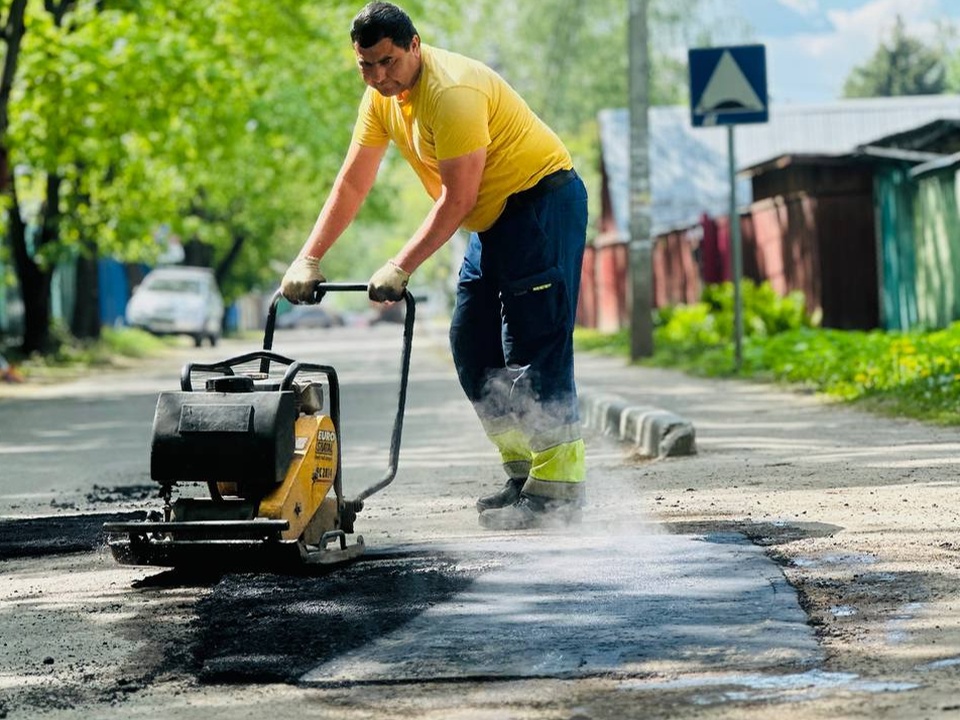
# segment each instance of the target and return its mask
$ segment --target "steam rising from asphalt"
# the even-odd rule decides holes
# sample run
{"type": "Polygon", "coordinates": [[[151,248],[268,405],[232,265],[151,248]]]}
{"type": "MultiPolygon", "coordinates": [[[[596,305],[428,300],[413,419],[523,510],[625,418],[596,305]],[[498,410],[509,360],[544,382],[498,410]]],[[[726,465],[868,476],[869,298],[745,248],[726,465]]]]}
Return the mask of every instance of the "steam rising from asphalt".
{"type": "MultiPolygon", "coordinates": [[[[643,512],[644,498],[650,490],[643,484],[644,466],[629,459],[629,449],[616,441],[596,435],[585,435],[587,453],[586,502],[581,530],[591,535],[599,535],[631,547],[644,544],[644,536],[664,533],[663,529],[643,512]]],[[[480,415],[498,417],[511,413],[513,417],[522,419],[524,428],[543,429],[555,428],[568,422],[569,407],[562,402],[540,403],[535,391],[529,366],[515,366],[491,373],[477,408],[480,415]]]]}
{"type": "Polygon", "coordinates": [[[548,432],[552,429],[571,423],[569,404],[562,399],[543,402],[537,390],[534,374],[529,365],[511,366],[491,371],[484,386],[481,398],[475,404],[478,414],[482,417],[501,417],[510,416],[521,422],[525,432],[530,433],[548,432]]]}

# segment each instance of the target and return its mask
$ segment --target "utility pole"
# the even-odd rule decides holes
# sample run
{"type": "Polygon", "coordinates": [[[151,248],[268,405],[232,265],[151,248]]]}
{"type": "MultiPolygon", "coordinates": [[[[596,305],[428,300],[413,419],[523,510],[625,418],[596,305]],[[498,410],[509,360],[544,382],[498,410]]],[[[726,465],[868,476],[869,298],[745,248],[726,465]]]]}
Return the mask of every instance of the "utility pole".
{"type": "Polygon", "coordinates": [[[631,359],[653,356],[652,240],[650,236],[651,224],[651,190],[650,186],[648,113],[649,103],[649,62],[647,25],[649,0],[629,0],[629,111],[630,133],[629,200],[629,252],[631,315],[631,359]]]}

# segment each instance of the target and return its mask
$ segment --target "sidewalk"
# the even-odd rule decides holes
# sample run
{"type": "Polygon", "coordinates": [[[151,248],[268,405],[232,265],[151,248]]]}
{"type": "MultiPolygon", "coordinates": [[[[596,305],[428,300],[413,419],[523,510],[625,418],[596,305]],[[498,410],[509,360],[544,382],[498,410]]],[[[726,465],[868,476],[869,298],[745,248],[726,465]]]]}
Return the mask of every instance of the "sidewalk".
{"type": "MultiPolygon", "coordinates": [[[[630,366],[626,360],[587,353],[577,354],[577,375],[582,405],[591,421],[613,397],[625,406],[655,409],[690,423],[695,429],[699,449],[748,452],[769,455],[787,454],[789,459],[822,467],[825,463],[841,462],[845,470],[865,471],[865,482],[902,480],[903,461],[908,455],[912,466],[929,468],[956,464],[942,455],[960,450],[960,429],[939,427],[911,420],[881,418],[819,397],[770,385],[732,379],[706,379],[664,369],[630,366]]],[[[606,426],[597,423],[593,429],[603,430],[606,426]]]]}

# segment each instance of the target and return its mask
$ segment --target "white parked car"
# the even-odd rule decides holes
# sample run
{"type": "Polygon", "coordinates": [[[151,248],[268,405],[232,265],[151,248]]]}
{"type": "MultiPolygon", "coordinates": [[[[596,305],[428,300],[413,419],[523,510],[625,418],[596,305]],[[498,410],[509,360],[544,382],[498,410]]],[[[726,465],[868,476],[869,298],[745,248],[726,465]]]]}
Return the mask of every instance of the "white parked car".
{"type": "Polygon", "coordinates": [[[224,311],[223,301],[211,270],[206,268],[179,266],[157,268],[146,275],[143,281],[135,290],[126,307],[126,320],[128,325],[144,329],[156,335],[170,335],[181,334],[191,336],[198,348],[206,338],[214,346],[220,337],[224,311]]]}

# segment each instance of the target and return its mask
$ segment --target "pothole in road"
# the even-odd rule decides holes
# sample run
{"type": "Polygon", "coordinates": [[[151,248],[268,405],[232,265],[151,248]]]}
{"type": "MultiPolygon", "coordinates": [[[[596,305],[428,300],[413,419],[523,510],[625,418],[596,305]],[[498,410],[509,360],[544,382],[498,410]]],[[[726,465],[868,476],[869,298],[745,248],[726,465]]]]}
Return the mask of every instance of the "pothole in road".
{"type": "MultiPolygon", "coordinates": [[[[206,583],[195,604],[191,601],[191,618],[175,653],[164,645],[163,671],[172,676],[195,677],[206,683],[296,683],[306,671],[384,636],[430,608],[467,589],[476,578],[503,560],[493,556],[456,556],[434,549],[407,552],[395,548],[372,552],[355,564],[317,575],[230,574],[206,583]]],[[[59,536],[60,546],[36,554],[64,552],[63,537],[73,538],[78,551],[96,549],[101,542],[100,525],[121,515],[46,518],[33,521],[0,521],[0,554],[13,526],[15,536],[39,541],[59,536]]],[[[745,522],[741,523],[676,523],[671,527],[716,543],[751,540],[757,544],[771,546],[806,537],[832,535],[839,527],[813,524],[803,527],[745,522]]],[[[158,572],[142,587],[189,586],[193,580],[158,572]]],[[[761,695],[775,690],[746,683],[729,691],[761,695]]],[[[825,608],[861,607],[858,603],[831,596],[825,608]]],[[[892,585],[877,574],[867,575],[879,591],[892,585]]],[[[142,615],[130,621],[130,627],[157,621],[153,616],[142,615]]],[[[810,685],[830,685],[830,679],[820,679],[810,685]]],[[[775,692],[790,692],[790,688],[776,688],[775,692]]],[[[846,614],[830,612],[836,618],[846,614]]]]}
{"type": "Polygon", "coordinates": [[[748,520],[718,520],[714,521],[680,521],[668,522],[664,524],[669,531],[678,534],[702,535],[705,540],[718,542],[731,541],[731,534],[739,535],[760,546],[774,546],[808,538],[829,537],[844,529],[839,526],[825,523],[809,522],[801,522],[791,523],[779,521],[767,522],[756,522],[748,520]]]}

